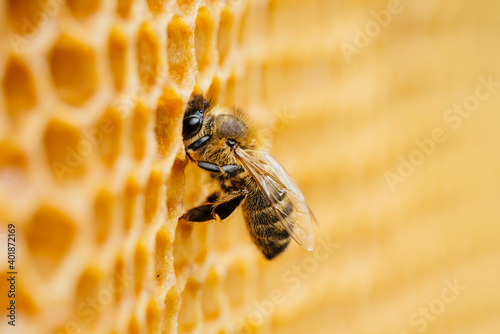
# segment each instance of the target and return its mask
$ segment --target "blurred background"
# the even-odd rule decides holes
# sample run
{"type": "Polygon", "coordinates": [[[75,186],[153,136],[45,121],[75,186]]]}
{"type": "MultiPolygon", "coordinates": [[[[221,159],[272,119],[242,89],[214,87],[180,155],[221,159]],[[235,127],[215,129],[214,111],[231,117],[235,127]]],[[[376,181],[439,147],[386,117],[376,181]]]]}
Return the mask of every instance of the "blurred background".
{"type": "Polygon", "coordinates": [[[271,333],[496,333],[500,328],[500,225],[500,112],[500,5],[490,1],[439,0],[435,1],[227,0],[146,0],[87,1],[81,0],[6,0],[1,2],[0,81],[0,246],[0,306],[3,311],[13,298],[7,296],[7,224],[16,225],[17,304],[15,329],[8,324],[5,310],[0,326],[1,333],[271,333]],[[207,174],[185,160],[181,138],[182,114],[193,89],[204,92],[219,104],[244,108],[269,133],[273,154],[296,180],[317,217],[316,248],[311,253],[292,242],[286,252],[272,261],[266,261],[251,243],[239,210],[225,221],[191,227],[177,222],[185,210],[201,203],[211,191],[207,174]]]}

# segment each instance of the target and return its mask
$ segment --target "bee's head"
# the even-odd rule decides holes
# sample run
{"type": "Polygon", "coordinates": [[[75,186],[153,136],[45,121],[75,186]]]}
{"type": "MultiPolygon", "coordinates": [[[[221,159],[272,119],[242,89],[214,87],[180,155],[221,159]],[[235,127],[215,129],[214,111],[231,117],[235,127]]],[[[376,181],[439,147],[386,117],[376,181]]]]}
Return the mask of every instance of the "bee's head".
{"type": "Polygon", "coordinates": [[[211,106],[210,102],[206,101],[202,95],[194,95],[190,100],[187,107],[184,115],[183,124],[183,131],[182,133],[184,141],[189,139],[195,136],[201,130],[203,123],[204,114],[207,109],[211,106]]]}
{"type": "Polygon", "coordinates": [[[232,150],[237,146],[244,148],[247,148],[251,146],[251,142],[249,136],[249,129],[247,125],[238,117],[234,115],[230,114],[221,114],[215,119],[215,123],[216,123],[214,127],[215,131],[214,136],[226,147],[231,150],[232,150]]]}

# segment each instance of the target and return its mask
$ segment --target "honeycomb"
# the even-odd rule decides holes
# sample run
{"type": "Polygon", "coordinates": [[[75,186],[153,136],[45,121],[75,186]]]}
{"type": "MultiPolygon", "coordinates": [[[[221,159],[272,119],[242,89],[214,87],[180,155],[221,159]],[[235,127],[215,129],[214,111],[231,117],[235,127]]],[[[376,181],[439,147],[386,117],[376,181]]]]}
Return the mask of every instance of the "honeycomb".
{"type": "Polygon", "coordinates": [[[6,0],[0,2],[0,219],[0,333],[338,333],[496,333],[500,328],[500,227],[500,167],[499,142],[500,69],[498,40],[500,4],[485,0],[388,1],[272,0],[6,0]],[[251,243],[239,210],[225,221],[191,226],[177,219],[188,209],[201,203],[210,191],[209,176],[186,161],[181,136],[183,112],[192,91],[202,91],[222,105],[239,105],[269,132],[275,156],[297,180],[318,220],[315,250],[309,253],[294,243],[274,261],[266,261],[251,243]],[[16,327],[9,325],[8,225],[16,227],[16,327]]]}

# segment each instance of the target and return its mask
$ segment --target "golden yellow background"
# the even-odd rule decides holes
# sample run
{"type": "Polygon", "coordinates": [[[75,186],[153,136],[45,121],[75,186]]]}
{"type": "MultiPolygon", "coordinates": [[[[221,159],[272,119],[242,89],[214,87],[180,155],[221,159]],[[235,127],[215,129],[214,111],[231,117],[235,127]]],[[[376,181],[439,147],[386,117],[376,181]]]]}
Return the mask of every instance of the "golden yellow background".
{"type": "Polygon", "coordinates": [[[384,333],[496,333],[500,328],[500,110],[500,5],[494,1],[443,0],[439,1],[219,0],[5,0],[0,2],[0,253],[0,333],[384,333]],[[294,243],[274,261],[265,260],[250,241],[239,211],[224,222],[191,227],[178,223],[178,217],[209,194],[206,174],[185,161],[181,135],[183,110],[194,88],[203,91],[223,105],[236,105],[246,109],[271,135],[274,155],[297,181],[317,217],[316,249],[309,253],[294,243]],[[16,225],[16,328],[7,325],[7,223],[16,225]]]}

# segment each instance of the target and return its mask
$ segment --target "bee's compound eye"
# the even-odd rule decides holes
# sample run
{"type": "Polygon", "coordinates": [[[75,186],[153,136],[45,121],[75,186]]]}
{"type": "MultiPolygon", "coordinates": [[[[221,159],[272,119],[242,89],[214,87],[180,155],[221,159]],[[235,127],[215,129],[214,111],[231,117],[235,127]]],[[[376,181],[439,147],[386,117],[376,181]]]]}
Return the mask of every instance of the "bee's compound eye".
{"type": "Polygon", "coordinates": [[[201,127],[202,123],[202,118],[197,116],[189,116],[183,120],[183,137],[185,138],[188,136],[193,135],[197,133],[201,127]]]}
{"type": "Polygon", "coordinates": [[[236,145],[236,141],[233,139],[226,139],[226,144],[230,147],[232,148],[233,147],[236,145]]]}

